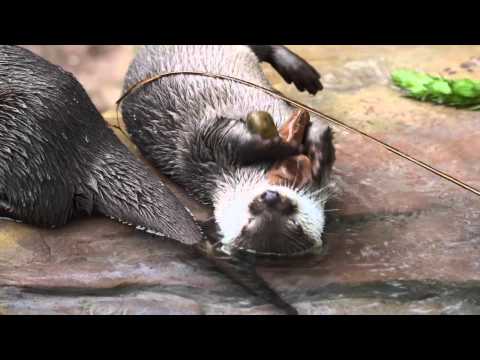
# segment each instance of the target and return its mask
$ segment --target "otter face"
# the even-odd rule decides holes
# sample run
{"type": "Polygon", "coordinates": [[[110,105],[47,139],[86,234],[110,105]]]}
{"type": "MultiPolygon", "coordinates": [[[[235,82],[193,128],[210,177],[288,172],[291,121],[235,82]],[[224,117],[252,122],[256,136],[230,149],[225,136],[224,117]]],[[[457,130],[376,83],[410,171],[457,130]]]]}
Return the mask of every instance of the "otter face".
{"type": "Polygon", "coordinates": [[[216,221],[223,236],[222,241],[222,250],[229,254],[240,251],[267,256],[292,256],[304,254],[322,246],[322,235],[325,221],[324,208],[325,199],[320,199],[317,193],[299,190],[295,190],[285,186],[278,186],[266,183],[256,185],[254,191],[243,191],[237,188],[235,193],[230,193],[230,199],[223,198],[224,202],[220,201],[217,205],[215,212],[216,221]]]}

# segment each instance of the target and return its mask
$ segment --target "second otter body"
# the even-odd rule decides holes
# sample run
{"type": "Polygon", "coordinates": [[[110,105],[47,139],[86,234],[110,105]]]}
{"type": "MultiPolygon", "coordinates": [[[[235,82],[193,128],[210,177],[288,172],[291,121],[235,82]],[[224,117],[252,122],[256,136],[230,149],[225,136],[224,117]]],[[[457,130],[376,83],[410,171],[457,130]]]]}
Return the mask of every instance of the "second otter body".
{"type": "Polygon", "coordinates": [[[27,50],[16,46],[0,46],[0,216],[11,218],[35,225],[49,227],[62,226],[75,215],[99,213],[157,234],[191,244],[200,242],[202,237],[198,227],[188,212],[162,182],[139,160],[133,156],[108,127],[79,82],[69,73],[27,50]]]}
{"type": "MultiPolygon", "coordinates": [[[[299,188],[269,184],[265,173],[273,161],[295,153],[293,149],[278,141],[260,140],[249,132],[245,123],[246,115],[255,111],[265,111],[271,114],[278,129],[290,118],[295,110],[292,106],[261,91],[234,82],[197,76],[179,75],[160,79],[132,93],[123,100],[122,112],[128,131],[144,156],[165,174],[181,185],[202,203],[212,206],[225,251],[242,250],[264,255],[291,255],[303,253],[323,244],[321,238],[324,225],[324,203],[326,198],[322,188],[326,183],[335,158],[330,127],[315,117],[306,135],[306,144],[316,149],[315,183],[308,187],[299,188]]],[[[303,60],[284,47],[268,46],[207,46],[194,45],[190,46],[147,46],[140,51],[129,68],[124,86],[125,90],[140,81],[164,72],[179,71],[198,71],[236,77],[267,87],[271,87],[260,67],[260,61],[269,61],[287,81],[293,81],[298,88],[313,93],[321,89],[318,73],[303,60]]]]}

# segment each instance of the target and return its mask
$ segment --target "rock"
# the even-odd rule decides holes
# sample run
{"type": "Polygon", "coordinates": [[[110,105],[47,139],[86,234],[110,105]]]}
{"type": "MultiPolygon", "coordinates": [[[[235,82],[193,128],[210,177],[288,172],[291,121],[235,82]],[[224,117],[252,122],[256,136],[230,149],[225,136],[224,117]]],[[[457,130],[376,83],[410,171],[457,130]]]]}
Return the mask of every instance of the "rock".
{"type": "Polygon", "coordinates": [[[171,314],[243,313],[257,310],[264,313],[282,313],[278,309],[254,297],[213,268],[209,262],[182,245],[155,237],[103,218],[92,218],[73,221],[66,226],[55,230],[43,230],[8,221],[0,221],[0,255],[0,309],[7,313],[33,313],[105,314],[109,313],[122,314],[142,313],[171,314]]]}

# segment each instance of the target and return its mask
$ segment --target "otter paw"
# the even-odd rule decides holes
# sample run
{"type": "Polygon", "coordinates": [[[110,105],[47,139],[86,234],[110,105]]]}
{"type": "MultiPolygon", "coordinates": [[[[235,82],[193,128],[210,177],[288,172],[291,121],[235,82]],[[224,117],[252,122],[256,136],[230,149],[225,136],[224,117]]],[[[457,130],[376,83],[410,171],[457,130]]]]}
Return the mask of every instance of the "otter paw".
{"type": "Polygon", "coordinates": [[[333,134],[331,128],[328,127],[320,133],[313,131],[308,134],[308,138],[306,146],[306,153],[311,161],[312,167],[312,176],[315,181],[321,181],[328,177],[335,161],[335,150],[333,144],[333,134]]]}
{"type": "Polygon", "coordinates": [[[281,138],[277,137],[270,139],[264,139],[256,135],[255,134],[256,141],[257,151],[260,158],[264,158],[266,160],[270,160],[274,161],[278,160],[282,160],[288,157],[300,154],[303,149],[302,145],[294,141],[287,143],[281,138]]]}
{"type": "Polygon", "coordinates": [[[295,143],[287,143],[279,137],[277,137],[270,139],[265,139],[257,134],[252,134],[250,143],[244,147],[241,152],[241,162],[245,165],[247,165],[259,162],[272,161],[272,162],[284,159],[299,154],[303,151],[303,147],[299,144],[295,143]]]}
{"type": "Polygon", "coordinates": [[[316,69],[294,53],[288,52],[288,56],[287,53],[277,54],[275,57],[279,59],[273,62],[273,66],[285,80],[289,84],[293,82],[298,90],[302,92],[306,90],[313,95],[322,90],[323,86],[320,81],[321,76],[316,69]]]}

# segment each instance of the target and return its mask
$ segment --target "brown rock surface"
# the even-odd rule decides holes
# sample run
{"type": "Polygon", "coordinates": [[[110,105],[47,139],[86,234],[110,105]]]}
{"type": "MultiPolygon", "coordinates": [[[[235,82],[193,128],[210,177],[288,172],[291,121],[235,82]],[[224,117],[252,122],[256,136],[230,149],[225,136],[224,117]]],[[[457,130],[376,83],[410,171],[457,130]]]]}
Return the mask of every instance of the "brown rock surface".
{"type": "Polygon", "coordinates": [[[0,221],[0,308],[5,313],[36,313],[99,314],[104,313],[127,314],[139,314],[143,313],[162,314],[271,313],[282,313],[277,309],[247,294],[244,290],[216,271],[210,263],[183,246],[173,242],[165,241],[102,218],[92,218],[72,222],[63,228],[55,230],[43,230],[10,221],[0,221]]]}
{"type": "MultiPolygon", "coordinates": [[[[334,170],[337,191],[330,202],[325,237],[328,246],[323,254],[289,261],[262,263],[258,271],[281,295],[305,314],[480,314],[480,198],[415,166],[358,136],[336,128],[337,161],[334,170]]],[[[281,313],[277,309],[252,296],[220,274],[207,262],[180,245],[158,239],[105,219],[94,218],[75,221],[60,230],[42,230],[9,221],[0,221],[0,313],[104,314],[177,313],[181,314],[216,313],[240,314],[281,313]]],[[[277,89],[365,131],[475,186],[480,188],[480,165],[478,161],[480,128],[480,112],[471,112],[422,103],[404,98],[388,82],[388,72],[399,67],[408,67],[458,78],[465,77],[480,79],[480,67],[461,67],[480,55],[480,46],[291,46],[321,71],[325,90],[315,97],[295,91],[295,86],[284,84],[268,64],[264,67],[277,89]]]]}

